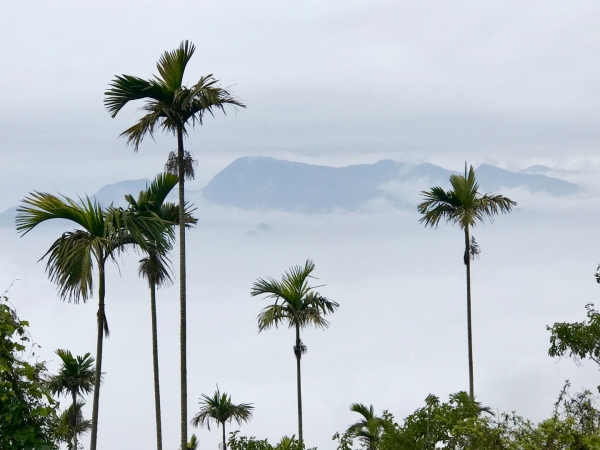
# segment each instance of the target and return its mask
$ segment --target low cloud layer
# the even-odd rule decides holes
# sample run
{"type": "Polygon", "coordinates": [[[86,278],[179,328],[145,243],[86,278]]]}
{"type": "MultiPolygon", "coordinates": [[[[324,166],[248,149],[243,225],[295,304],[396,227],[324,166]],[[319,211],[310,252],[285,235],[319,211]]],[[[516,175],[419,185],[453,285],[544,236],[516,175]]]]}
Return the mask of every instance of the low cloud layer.
{"type": "MultiPolygon", "coordinates": [[[[445,398],[448,394],[468,388],[464,272],[461,231],[453,226],[441,226],[436,230],[422,228],[417,213],[382,207],[372,211],[308,216],[282,212],[252,212],[202,203],[198,205],[199,226],[189,233],[189,344],[190,414],[194,413],[200,393],[211,393],[217,383],[237,401],[256,403],[256,416],[241,432],[274,440],[295,433],[295,372],[292,331],[283,329],[257,334],[256,315],[268,302],[248,295],[255,278],[281,275],[289,266],[314,259],[321,293],[341,303],[328,331],[306,330],[303,340],[309,346],[303,364],[306,443],[331,449],[331,435],[356,420],[347,409],[352,402],[373,403],[377,410],[388,409],[401,418],[420,406],[429,392],[445,398]],[[263,230],[249,237],[248,231],[263,230]]],[[[516,190],[508,194],[521,204],[513,213],[473,230],[483,252],[473,265],[475,384],[478,400],[501,411],[515,410],[537,421],[547,415],[564,379],[571,379],[574,389],[596,387],[597,367],[587,363],[579,369],[571,360],[556,361],[547,356],[549,341],[545,326],[557,321],[584,319],[584,305],[599,298],[600,292],[593,275],[599,257],[594,242],[599,205],[588,198],[537,196],[516,190]]],[[[137,255],[131,254],[120,259],[120,269],[109,269],[107,289],[107,314],[112,329],[105,351],[106,381],[102,389],[100,439],[101,447],[153,445],[153,424],[149,300],[145,282],[137,278],[137,255]]],[[[95,339],[95,300],[78,306],[61,302],[44,273],[44,263],[35,263],[61,230],[47,226],[19,239],[13,230],[0,229],[5,252],[0,265],[0,283],[4,286],[19,278],[9,295],[22,317],[31,321],[34,340],[43,347],[38,354],[56,368],[55,348],[68,348],[77,353],[93,351],[95,339]]],[[[160,348],[165,442],[178,439],[178,322],[177,287],[158,291],[160,348]]],[[[211,447],[219,441],[218,433],[198,430],[202,442],[211,447]]]]}

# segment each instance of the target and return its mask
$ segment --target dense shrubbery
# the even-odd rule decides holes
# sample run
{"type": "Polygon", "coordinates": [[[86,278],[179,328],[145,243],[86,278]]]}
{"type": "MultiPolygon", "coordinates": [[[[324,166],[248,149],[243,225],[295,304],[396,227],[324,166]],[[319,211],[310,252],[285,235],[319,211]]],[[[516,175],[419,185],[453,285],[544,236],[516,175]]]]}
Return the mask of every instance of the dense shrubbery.
{"type": "MultiPolygon", "coordinates": [[[[550,418],[536,424],[514,413],[495,415],[491,410],[472,400],[466,391],[451,395],[448,402],[444,403],[437,396],[429,395],[425,400],[425,404],[398,424],[392,414],[385,410],[380,417],[373,415],[358,422],[342,434],[337,433],[332,437],[337,443],[337,450],[428,450],[441,449],[466,450],[600,450],[600,411],[596,400],[588,390],[574,395],[569,394],[569,383],[567,382],[554,405],[550,418]]],[[[300,443],[293,438],[284,437],[276,446],[265,440],[240,436],[235,432],[230,434],[229,447],[233,450],[302,450],[300,443]]]]}
{"type": "MultiPolygon", "coordinates": [[[[303,444],[292,435],[291,437],[285,436],[275,445],[269,443],[267,439],[261,440],[254,437],[238,436],[239,431],[231,432],[228,442],[230,450],[304,450],[305,448],[303,444]]],[[[316,450],[316,448],[308,449],[309,450],[316,450]]]]}
{"type": "MultiPolygon", "coordinates": [[[[569,385],[567,382],[554,406],[551,417],[537,424],[513,413],[495,416],[490,410],[471,400],[466,391],[451,395],[448,403],[442,403],[439,398],[431,395],[426,398],[424,407],[418,409],[399,424],[389,412],[385,411],[379,419],[380,435],[376,446],[376,450],[430,450],[442,448],[449,449],[480,450],[591,450],[600,449],[600,411],[595,399],[589,390],[571,396],[568,391],[569,385]]],[[[352,433],[346,433],[333,436],[338,443],[338,450],[352,450],[354,441],[352,433]]],[[[369,449],[368,442],[360,441],[360,448],[369,449]]]]}
{"type": "Polygon", "coordinates": [[[19,319],[14,310],[9,305],[6,296],[1,296],[0,301],[0,450],[49,450],[57,448],[53,443],[52,428],[51,424],[55,416],[56,403],[52,399],[48,390],[44,385],[46,370],[44,363],[38,362],[31,364],[21,357],[22,353],[26,351],[30,339],[26,330],[28,323],[19,319]]]}

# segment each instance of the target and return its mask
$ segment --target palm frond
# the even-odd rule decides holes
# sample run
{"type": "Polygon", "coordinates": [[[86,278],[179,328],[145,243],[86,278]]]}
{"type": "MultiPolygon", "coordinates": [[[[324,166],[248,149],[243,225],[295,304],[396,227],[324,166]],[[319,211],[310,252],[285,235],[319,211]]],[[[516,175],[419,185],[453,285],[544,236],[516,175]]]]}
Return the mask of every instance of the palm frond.
{"type": "Polygon", "coordinates": [[[188,63],[195,51],[195,45],[185,39],[176,50],[164,52],[157,64],[157,69],[160,75],[154,77],[156,81],[170,91],[173,92],[181,88],[185,69],[188,63]]]}
{"type": "Polygon", "coordinates": [[[62,198],[52,194],[35,191],[21,201],[25,205],[17,207],[16,225],[17,231],[22,235],[26,234],[38,225],[48,220],[55,219],[63,219],[71,221],[77,224],[94,236],[103,236],[104,232],[104,217],[102,207],[100,203],[87,197],[78,203],[68,197],[62,196],[62,198]]]}
{"type": "Polygon", "coordinates": [[[148,112],[135,124],[120,134],[120,137],[125,137],[127,140],[127,145],[132,145],[136,152],[147,133],[153,139],[157,128],[164,128],[164,119],[168,117],[167,112],[168,112],[160,103],[156,103],[154,108],[150,107],[145,108],[148,112]]]}
{"type": "Polygon", "coordinates": [[[115,76],[115,79],[109,83],[109,89],[104,93],[105,97],[104,103],[105,107],[113,119],[118,113],[128,102],[146,98],[150,98],[160,102],[169,101],[169,93],[160,84],[153,80],[145,80],[138,77],[127,75],[115,76]]]}
{"type": "Polygon", "coordinates": [[[259,332],[273,327],[278,328],[280,323],[287,322],[290,327],[294,325],[293,320],[289,320],[293,316],[293,312],[287,306],[276,303],[263,308],[257,317],[259,332]]]}
{"type": "Polygon", "coordinates": [[[241,108],[247,108],[244,104],[232,95],[228,90],[215,86],[218,81],[211,75],[201,77],[197,84],[187,91],[182,91],[180,101],[185,106],[186,114],[183,116],[185,121],[191,120],[193,127],[196,123],[202,126],[205,114],[209,114],[214,118],[214,114],[217,110],[226,114],[226,107],[241,108]]]}
{"type": "Polygon", "coordinates": [[[158,214],[161,206],[165,201],[166,198],[179,181],[177,176],[167,172],[163,172],[156,175],[150,184],[146,189],[139,192],[137,201],[130,201],[129,203],[136,208],[140,210],[148,210],[158,214]]]}
{"type": "Polygon", "coordinates": [[[85,302],[91,297],[93,290],[93,281],[94,259],[97,262],[104,257],[103,249],[110,250],[111,244],[102,238],[94,238],[84,231],[77,230],[72,232],[65,232],[53,243],[47,252],[41,259],[48,257],[46,268],[50,280],[57,285],[60,297],[64,300],[68,300],[78,304],[81,299],[85,302]]]}
{"type": "Polygon", "coordinates": [[[149,286],[162,287],[172,285],[173,281],[171,277],[171,262],[167,255],[154,252],[139,261],[140,265],[138,271],[139,275],[147,279],[149,286]]]}

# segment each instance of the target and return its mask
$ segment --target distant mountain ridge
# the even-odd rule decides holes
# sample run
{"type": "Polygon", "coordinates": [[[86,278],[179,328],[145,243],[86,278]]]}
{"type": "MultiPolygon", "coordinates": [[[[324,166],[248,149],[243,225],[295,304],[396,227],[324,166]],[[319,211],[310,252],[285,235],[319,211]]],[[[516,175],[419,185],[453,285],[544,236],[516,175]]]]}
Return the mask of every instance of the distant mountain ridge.
{"type": "MultiPolygon", "coordinates": [[[[244,209],[271,209],[309,213],[329,212],[337,208],[345,210],[356,210],[369,201],[386,198],[399,206],[415,207],[391,195],[383,188],[390,183],[409,183],[414,180],[426,180],[432,185],[447,186],[450,175],[459,173],[428,163],[412,164],[383,159],[373,164],[364,164],[341,167],[320,166],[265,157],[244,157],[236,160],[216,175],[201,192],[204,198],[211,203],[233,206],[244,209]]],[[[513,172],[482,163],[476,170],[481,192],[500,192],[505,188],[525,187],[532,192],[546,192],[554,196],[574,194],[580,191],[580,187],[573,183],[539,174],[529,174],[513,172]]]]}
{"type": "MultiPolygon", "coordinates": [[[[403,185],[419,194],[414,185],[415,181],[427,182],[427,186],[439,185],[447,188],[450,175],[459,173],[429,163],[413,164],[384,159],[373,164],[362,164],[343,167],[335,167],[294,162],[267,157],[243,157],[237,159],[213,177],[203,190],[186,194],[191,202],[199,194],[210,203],[250,210],[265,210],[270,209],[306,213],[324,213],[339,209],[349,211],[357,210],[374,200],[384,199],[401,208],[415,209],[415,202],[397,196],[389,189],[390,185],[403,185]]],[[[543,192],[556,196],[569,195],[581,191],[579,185],[539,173],[555,170],[541,166],[533,166],[520,172],[513,172],[482,163],[476,170],[480,184],[480,191],[498,193],[507,188],[523,187],[534,193],[543,192]]],[[[93,196],[105,205],[125,206],[124,196],[129,193],[135,196],[150,183],[149,179],[124,181],[104,186],[93,196]]],[[[0,213],[0,227],[14,227],[16,206],[0,213]]]]}

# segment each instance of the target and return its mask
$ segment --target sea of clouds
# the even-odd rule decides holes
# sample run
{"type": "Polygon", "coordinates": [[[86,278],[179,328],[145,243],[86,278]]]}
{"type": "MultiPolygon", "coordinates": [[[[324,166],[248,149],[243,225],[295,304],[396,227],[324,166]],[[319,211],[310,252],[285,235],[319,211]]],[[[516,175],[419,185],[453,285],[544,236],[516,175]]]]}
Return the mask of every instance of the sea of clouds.
{"type": "MultiPolygon", "coordinates": [[[[242,433],[272,440],[296,433],[295,363],[293,353],[293,332],[287,328],[258,333],[255,317],[268,300],[249,297],[252,284],[258,277],[278,277],[290,266],[314,259],[320,292],[340,303],[327,331],[307,330],[301,335],[309,350],[302,360],[305,436],[307,445],[333,449],[332,435],[357,419],[348,409],[352,402],[372,403],[378,412],[388,409],[400,419],[419,407],[430,392],[444,399],[451,393],[468,389],[465,282],[462,233],[459,228],[443,224],[437,229],[424,229],[415,210],[401,210],[384,201],[367,205],[361,211],[311,215],[264,211],[245,211],[208,204],[195,196],[199,225],[188,233],[188,310],[189,418],[197,411],[197,398],[218,388],[231,394],[234,402],[254,402],[256,411],[253,421],[242,427],[242,433]]],[[[557,321],[583,320],[585,303],[600,300],[600,288],[593,277],[600,255],[595,235],[600,217],[600,202],[591,183],[582,194],[559,197],[529,193],[521,188],[504,193],[520,203],[514,211],[472,231],[483,251],[472,268],[476,399],[500,412],[515,411],[537,421],[547,416],[565,379],[572,380],[573,390],[597,388],[598,372],[591,362],[578,367],[571,361],[548,358],[549,334],[545,327],[557,321]]],[[[108,269],[106,304],[111,336],[105,341],[104,372],[100,409],[100,448],[152,446],[155,439],[151,356],[149,294],[146,283],[137,276],[138,253],[129,252],[108,269]]],[[[51,371],[59,366],[53,350],[66,347],[76,353],[95,352],[95,298],[79,306],[58,300],[55,287],[46,277],[44,262],[36,262],[64,228],[47,224],[21,238],[10,228],[0,229],[3,256],[0,262],[0,286],[5,287],[18,278],[8,294],[22,318],[30,320],[33,340],[41,346],[35,356],[48,361],[51,371]]],[[[158,290],[159,344],[165,444],[177,442],[179,389],[178,287],[158,290]]],[[[388,190],[406,201],[418,201],[418,190],[427,186],[419,181],[412,189],[388,190]]],[[[196,430],[205,447],[218,444],[220,432],[196,430]]]]}

